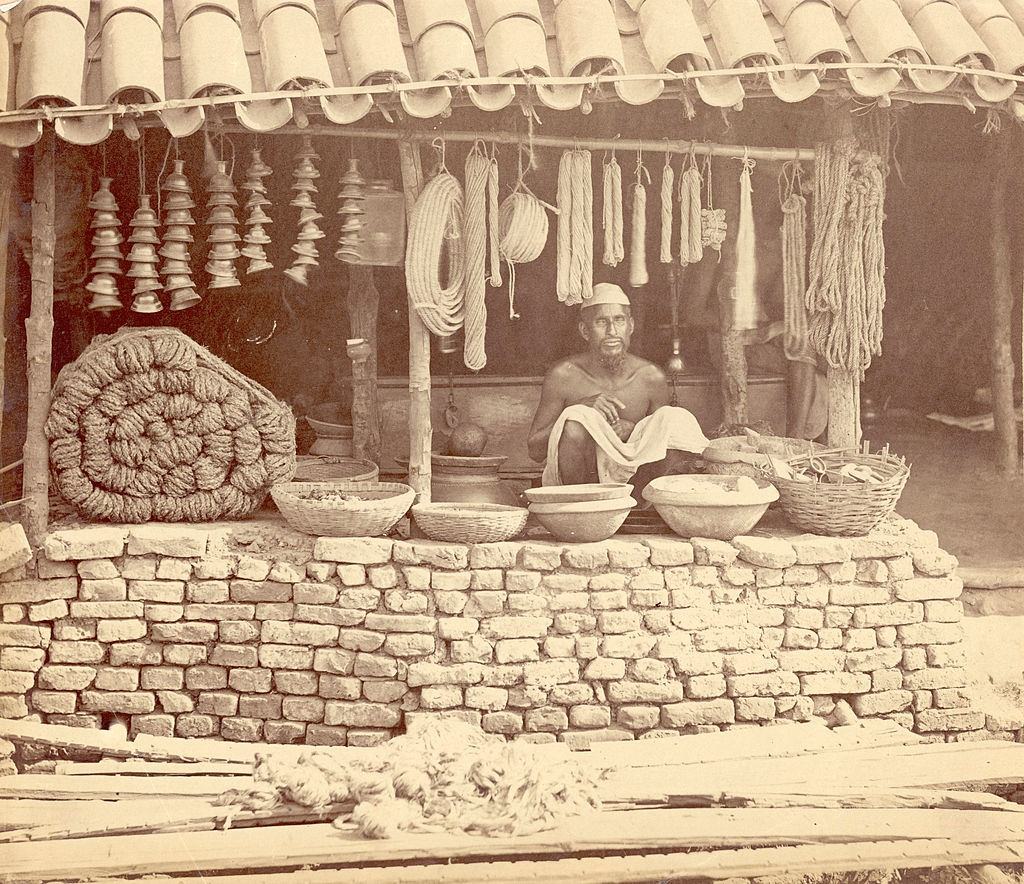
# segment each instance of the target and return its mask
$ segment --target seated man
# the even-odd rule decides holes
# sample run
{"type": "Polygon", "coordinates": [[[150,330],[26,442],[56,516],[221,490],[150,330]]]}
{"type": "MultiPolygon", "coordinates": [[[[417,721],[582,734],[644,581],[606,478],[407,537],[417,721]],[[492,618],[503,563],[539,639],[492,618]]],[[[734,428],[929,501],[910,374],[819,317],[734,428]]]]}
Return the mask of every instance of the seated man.
{"type": "Polygon", "coordinates": [[[683,409],[669,407],[670,393],[666,377],[657,366],[628,352],[633,325],[628,298],[619,286],[603,282],[595,286],[593,296],[582,304],[579,329],[588,349],[559,362],[548,372],[528,440],[528,451],[534,460],[547,462],[542,480],[545,485],[627,480],[643,466],[636,483],[638,493],[647,482],[669,470],[664,458],[671,449],[700,453],[708,443],[692,415],[683,409]]]}

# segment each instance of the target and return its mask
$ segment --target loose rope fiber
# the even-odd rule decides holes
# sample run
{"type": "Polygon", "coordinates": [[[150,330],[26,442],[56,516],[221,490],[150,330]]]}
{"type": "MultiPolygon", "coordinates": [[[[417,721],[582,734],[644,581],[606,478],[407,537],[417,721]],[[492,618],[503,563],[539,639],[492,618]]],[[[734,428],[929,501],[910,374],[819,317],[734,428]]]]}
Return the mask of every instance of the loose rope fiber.
{"type": "Polygon", "coordinates": [[[735,292],[732,330],[749,330],[757,328],[761,315],[760,304],[756,288],[757,264],[756,232],[752,204],[752,172],[755,162],[744,157],[740,177],[740,190],[736,248],[735,292]]]}
{"type": "Polygon", "coordinates": [[[615,267],[624,259],[624,239],[621,168],[613,154],[610,160],[603,165],[603,190],[602,223],[604,238],[603,264],[615,267]]]}
{"type": "Polygon", "coordinates": [[[592,296],[593,284],[593,189],[590,151],[575,149],[563,153],[560,163],[558,186],[558,204],[557,293],[559,301],[569,305],[577,305],[592,296]]]}
{"type": "Polygon", "coordinates": [[[487,318],[486,296],[488,251],[490,240],[487,228],[487,204],[491,164],[477,143],[470,151],[465,162],[465,208],[463,230],[465,247],[464,312],[464,364],[472,370],[477,372],[486,365],[485,343],[487,318]]]}
{"type": "Polygon", "coordinates": [[[428,329],[437,336],[453,335],[463,326],[465,314],[464,284],[466,268],[463,214],[464,208],[463,190],[457,179],[442,167],[442,171],[425,186],[411,212],[405,265],[407,285],[412,305],[428,329]],[[447,266],[447,285],[440,279],[445,262],[447,266]],[[448,250],[446,263],[444,253],[446,245],[448,250]]]}
{"type": "Polygon", "coordinates": [[[451,717],[410,722],[407,734],[391,739],[368,757],[353,758],[341,751],[311,749],[293,760],[270,754],[257,754],[253,773],[254,785],[246,790],[229,790],[218,797],[216,804],[240,809],[265,810],[284,803],[322,810],[347,801],[356,804],[350,813],[340,813],[333,822],[336,829],[355,829],[366,838],[391,838],[403,832],[464,832],[496,836],[529,834],[553,828],[564,820],[599,808],[597,782],[572,758],[541,755],[532,745],[507,742],[451,717]]]}
{"type": "Polygon", "coordinates": [[[661,182],[661,226],[660,259],[661,263],[671,263],[673,259],[672,254],[672,244],[675,176],[670,161],[670,157],[666,153],[661,182]]]}
{"type": "Polygon", "coordinates": [[[290,409],[259,384],[245,377],[174,328],[124,329],[111,336],[97,337],[76,361],[62,369],[55,384],[46,429],[50,444],[50,461],[60,493],[86,518],[114,522],[137,523],[149,521],[196,522],[247,516],[260,507],[272,483],[290,480],[295,470],[295,422],[290,409]]]}

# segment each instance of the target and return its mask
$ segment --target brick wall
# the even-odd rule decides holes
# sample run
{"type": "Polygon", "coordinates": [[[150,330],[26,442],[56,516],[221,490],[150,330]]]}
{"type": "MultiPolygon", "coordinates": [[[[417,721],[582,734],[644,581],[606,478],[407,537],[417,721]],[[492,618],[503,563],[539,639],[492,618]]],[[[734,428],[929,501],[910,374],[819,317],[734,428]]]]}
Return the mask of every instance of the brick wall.
{"type": "Polygon", "coordinates": [[[829,718],[843,699],[860,716],[885,716],[941,740],[984,729],[986,717],[969,704],[954,559],[939,549],[934,534],[898,519],[866,538],[838,539],[809,536],[737,538],[733,543],[650,537],[577,545],[531,542],[463,546],[417,541],[293,537],[286,550],[253,552],[250,525],[205,528],[171,525],[73,528],[52,533],[33,567],[4,575],[0,588],[0,715],[100,727],[112,712],[129,716],[133,732],[276,742],[370,745],[396,733],[415,715],[454,710],[493,733],[577,742],[829,718]]]}

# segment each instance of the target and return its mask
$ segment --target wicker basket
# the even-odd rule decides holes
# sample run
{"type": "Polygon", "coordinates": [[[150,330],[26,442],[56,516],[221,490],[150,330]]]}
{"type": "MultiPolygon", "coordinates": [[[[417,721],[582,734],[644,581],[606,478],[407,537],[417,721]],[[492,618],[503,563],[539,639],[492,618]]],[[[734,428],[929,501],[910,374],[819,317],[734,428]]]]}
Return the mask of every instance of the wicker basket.
{"type": "Polygon", "coordinates": [[[293,481],[298,482],[340,481],[355,482],[376,482],[379,474],[378,467],[372,461],[342,456],[299,456],[293,481]]]}
{"type": "Polygon", "coordinates": [[[888,452],[888,447],[874,456],[854,448],[827,450],[787,461],[795,471],[810,471],[813,460],[831,470],[837,470],[847,463],[868,466],[880,480],[872,483],[849,480],[841,483],[787,479],[769,476],[780,492],[780,506],[791,523],[808,532],[833,536],[865,535],[894,510],[909,476],[910,469],[903,459],[888,452]]]}
{"type": "Polygon", "coordinates": [[[429,538],[441,541],[465,543],[481,543],[506,541],[520,534],[525,526],[528,515],[527,508],[485,503],[464,503],[445,502],[413,505],[412,514],[418,526],[429,538]]]}
{"type": "Polygon", "coordinates": [[[298,530],[318,536],[376,536],[385,534],[407,513],[416,494],[410,486],[398,483],[364,482],[290,482],[276,485],[271,488],[273,499],[289,524],[298,530]],[[363,500],[346,501],[340,498],[316,500],[301,496],[312,491],[336,491],[359,495],[363,500]]]}

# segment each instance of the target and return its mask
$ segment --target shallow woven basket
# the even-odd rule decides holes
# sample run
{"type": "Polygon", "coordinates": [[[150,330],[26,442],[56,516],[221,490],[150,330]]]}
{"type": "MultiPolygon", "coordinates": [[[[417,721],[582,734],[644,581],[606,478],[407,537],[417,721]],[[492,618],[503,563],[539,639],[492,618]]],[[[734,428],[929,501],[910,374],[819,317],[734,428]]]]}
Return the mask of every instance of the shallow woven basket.
{"type": "Polygon", "coordinates": [[[376,482],[379,474],[378,467],[371,461],[342,456],[300,456],[297,460],[297,467],[292,481],[301,482],[338,481],[361,482],[376,482]]]}
{"type": "MultiPolygon", "coordinates": [[[[853,536],[867,534],[888,515],[894,511],[911,471],[903,458],[889,453],[887,448],[878,454],[862,453],[856,448],[821,451],[814,455],[828,466],[837,468],[850,463],[869,466],[883,481],[872,483],[864,483],[853,480],[840,484],[783,479],[773,475],[768,477],[780,492],[780,506],[791,523],[807,532],[833,536],[853,536]]],[[[808,467],[811,457],[803,456],[787,461],[796,470],[808,467]]]]}
{"type": "Polygon", "coordinates": [[[271,494],[280,511],[291,526],[306,533],[321,536],[375,536],[386,534],[408,511],[415,496],[414,490],[406,484],[381,482],[341,482],[291,482],[278,484],[271,488],[271,494]],[[313,490],[335,490],[359,495],[366,499],[358,501],[330,500],[310,500],[299,495],[313,490]]]}
{"type": "Polygon", "coordinates": [[[440,541],[464,543],[483,543],[509,540],[521,533],[527,521],[528,512],[526,508],[498,504],[441,502],[418,504],[412,507],[412,515],[418,526],[429,538],[440,541]]]}

